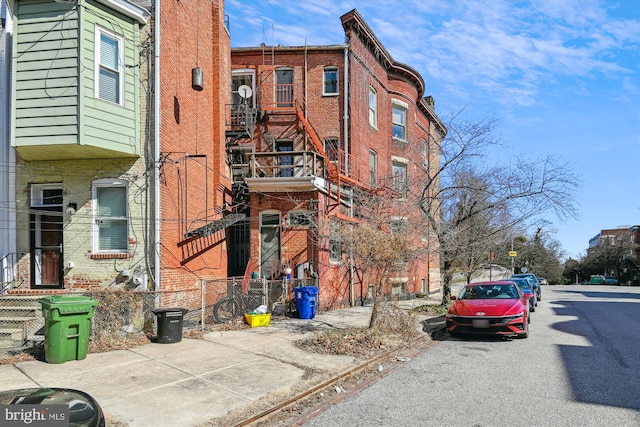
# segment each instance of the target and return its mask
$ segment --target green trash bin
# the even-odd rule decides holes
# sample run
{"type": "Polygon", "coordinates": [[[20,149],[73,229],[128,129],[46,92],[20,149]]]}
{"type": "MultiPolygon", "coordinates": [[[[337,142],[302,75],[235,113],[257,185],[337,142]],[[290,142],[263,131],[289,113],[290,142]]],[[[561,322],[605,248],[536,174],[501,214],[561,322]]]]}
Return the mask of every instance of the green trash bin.
{"type": "Polygon", "coordinates": [[[56,364],[72,360],[81,360],[86,358],[90,331],[90,321],[94,314],[98,302],[92,298],[80,295],[54,295],[41,298],[40,301],[45,321],[45,362],[56,364]]]}

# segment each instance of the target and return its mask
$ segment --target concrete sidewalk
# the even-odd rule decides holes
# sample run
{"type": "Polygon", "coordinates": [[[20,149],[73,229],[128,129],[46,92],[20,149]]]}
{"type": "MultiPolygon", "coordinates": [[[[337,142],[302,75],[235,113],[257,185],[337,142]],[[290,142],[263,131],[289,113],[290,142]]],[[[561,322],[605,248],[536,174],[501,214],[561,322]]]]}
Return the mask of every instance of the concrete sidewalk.
{"type": "MultiPolygon", "coordinates": [[[[58,387],[78,389],[91,394],[100,404],[111,424],[146,427],[153,426],[195,426],[274,395],[305,387],[315,376],[339,374],[355,367],[357,362],[352,356],[315,354],[298,349],[293,342],[316,330],[330,327],[367,326],[372,307],[355,307],[318,314],[311,320],[289,318],[273,319],[270,326],[233,331],[219,331],[206,333],[203,340],[185,339],[178,343],[166,344],[151,343],[131,349],[89,354],[86,359],[54,364],[38,361],[30,361],[0,366],[0,391],[21,388],[44,387],[58,387]]],[[[439,303],[439,297],[409,300],[396,303],[399,308],[408,309],[429,303],[439,303]]],[[[435,322],[430,329],[443,328],[444,323],[435,322]]]]}

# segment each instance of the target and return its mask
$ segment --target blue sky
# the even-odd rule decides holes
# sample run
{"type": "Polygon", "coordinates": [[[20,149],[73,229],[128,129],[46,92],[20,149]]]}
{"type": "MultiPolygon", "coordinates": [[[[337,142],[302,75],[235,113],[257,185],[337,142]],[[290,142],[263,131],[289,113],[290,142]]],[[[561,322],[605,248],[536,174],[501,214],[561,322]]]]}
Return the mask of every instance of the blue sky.
{"type": "Polygon", "coordinates": [[[544,0],[538,1],[474,0],[225,0],[225,12],[230,16],[231,47],[256,46],[260,44],[292,46],[338,44],[345,42],[340,16],[356,8],[393,58],[416,69],[425,80],[426,94],[434,97],[438,114],[466,106],[468,115],[480,119],[489,115],[498,119],[497,135],[501,137],[505,156],[524,156],[535,158],[550,155],[568,163],[583,182],[576,195],[580,218],[561,221],[550,214],[544,214],[567,256],[575,257],[585,254],[589,239],[601,230],[626,225],[640,225],[640,0],[544,0]]]}

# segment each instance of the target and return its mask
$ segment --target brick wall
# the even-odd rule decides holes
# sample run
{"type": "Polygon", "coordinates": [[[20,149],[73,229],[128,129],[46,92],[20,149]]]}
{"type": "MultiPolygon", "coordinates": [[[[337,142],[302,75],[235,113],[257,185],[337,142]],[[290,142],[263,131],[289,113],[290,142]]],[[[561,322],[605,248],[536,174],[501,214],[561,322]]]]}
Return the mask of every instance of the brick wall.
{"type": "Polygon", "coordinates": [[[228,68],[230,63],[229,35],[224,26],[223,1],[192,0],[164,2],[161,11],[161,28],[160,77],[161,81],[160,106],[161,112],[160,141],[163,163],[161,167],[161,290],[191,287],[202,279],[226,277],[227,266],[226,243],[222,239],[211,249],[190,261],[183,263],[189,255],[177,246],[178,242],[183,241],[186,233],[221,218],[223,204],[230,184],[225,152],[224,129],[224,105],[230,101],[230,76],[228,68]],[[192,89],[192,68],[201,68],[203,75],[203,91],[192,89]]]}
{"type": "MultiPolygon", "coordinates": [[[[406,159],[408,181],[418,185],[424,174],[422,167],[422,139],[434,144],[434,138],[430,136],[431,122],[420,105],[424,84],[407,67],[384,62],[378,50],[372,47],[372,40],[362,40],[357,34],[346,32],[349,43],[348,60],[349,84],[348,99],[348,133],[344,133],[346,101],[344,94],[345,53],[344,46],[302,47],[269,47],[236,49],[232,53],[232,67],[238,69],[252,69],[256,71],[257,93],[263,107],[271,105],[275,81],[275,70],[279,67],[293,68],[295,97],[320,140],[338,138],[343,149],[348,142],[350,157],[350,173],[368,183],[370,150],[374,150],[378,158],[378,182],[389,183],[392,176],[392,159],[397,158],[406,159]],[[392,141],[392,103],[394,99],[407,105],[407,142],[392,141]],[[323,79],[325,66],[338,67],[339,96],[323,96],[323,79]],[[369,124],[369,87],[377,91],[377,127],[369,124]]],[[[349,304],[350,271],[346,254],[342,263],[330,262],[326,228],[329,216],[337,213],[350,214],[345,207],[333,207],[322,193],[252,193],[250,203],[252,216],[251,229],[251,258],[257,260],[260,254],[259,213],[267,209],[286,213],[296,205],[291,201],[307,197],[317,201],[318,211],[319,238],[311,238],[301,230],[281,229],[281,256],[284,261],[294,259],[296,264],[305,257],[314,261],[319,276],[322,308],[343,306],[349,304]]],[[[263,126],[259,122],[254,141],[256,151],[273,151],[262,134],[268,133],[276,139],[293,139],[295,150],[313,149],[306,132],[295,116],[267,113],[263,126]]],[[[411,293],[422,292],[423,280],[431,292],[439,287],[439,257],[434,243],[433,250],[427,258],[417,260],[395,276],[406,281],[406,292],[411,293]]],[[[420,213],[409,201],[398,200],[394,207],[398,216],[419,217],[420,213]]],[[[352,294],[356,300],[368,294],[368,283],[359,283],[357,278],[352,294]]],[[[438,160],[437,150],[431,146],[429,168],[436,168],[438,160]]],[[[431,235],[429,241],[435,241],[431,235]]]]}

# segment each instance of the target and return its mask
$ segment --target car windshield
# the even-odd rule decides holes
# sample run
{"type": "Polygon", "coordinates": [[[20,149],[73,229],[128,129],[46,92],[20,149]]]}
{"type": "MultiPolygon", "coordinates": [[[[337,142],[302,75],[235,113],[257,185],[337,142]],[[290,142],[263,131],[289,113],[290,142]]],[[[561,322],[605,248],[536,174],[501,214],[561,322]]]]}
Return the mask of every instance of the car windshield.
{"type": "Polygon", "coordinates": [[[500,285],[481,285],[467,286],[462,289],[458,296],[458,299],[466,300],[485,299],[515,299],[519,298],[518,292],[515,284],[512,285],[506,284],[500,285]]]}
{"type": "Polygon", "coordinates": [[[513,278],[511,279],[523,279],[527,281],[532,287],[535,286],[535,282],[536,282],[533,276],[527,275],[515,275],[511,277],[513,278]]]}
{"type": "Polygon", "coordinates": [[[531,291],[531,285],[528,280],[524,279],[517,279],[511,278],[513,279],[509,279],[514,282],[524,291],[524,290],[528,290],[531,291]]]}

